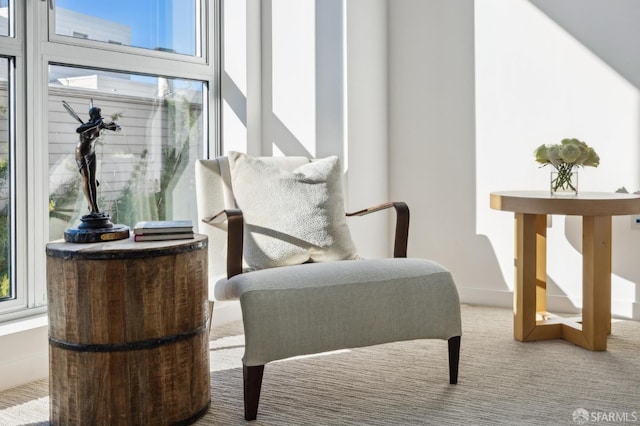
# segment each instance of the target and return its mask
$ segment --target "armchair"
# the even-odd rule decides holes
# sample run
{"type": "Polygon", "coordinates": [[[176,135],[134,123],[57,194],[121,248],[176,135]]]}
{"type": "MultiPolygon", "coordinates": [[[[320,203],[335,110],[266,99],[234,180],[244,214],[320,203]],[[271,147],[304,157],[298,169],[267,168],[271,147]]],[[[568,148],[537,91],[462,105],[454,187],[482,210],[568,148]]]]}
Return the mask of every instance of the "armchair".
{"type": "MultiPolygon", "coordinates": [[[[451,274],[439,264],[428,260],[406,258],[410,209],[402,202],[387,203],[345,215],[340,189],[328,177],[329,187],[322,194],[338,193],[336,212],[345,219],[333,217],[337,222],[344,220],[344,227],[330,228],[341,233],[321,240],[329,243],[308,243],[321,232],[315,230],[307,239],[255,222],[269,213],[269,197],[274,197],[276,204],[292,202],[293,210],[316,193],[296,199],[297,183],[312,181],[311,191],[317,191],[318,170],[304,171],[311,160],[303,157],[265,157],[258,159],[231,152],[229,157],[197,161],[196,166],[196,187],[201,231],[209,236],[210,313],[216,300],[240,299],[246,340],[243,361],[244,410],[246,420],[256,420],[264,367],[269,362],[294,356],[415,339],[440,339],[448,341],[450,384],[457,384],[461,329],[459,297],[451,274]],[[360,259],[353,250],[345,217],[362,216],[394,207],[397,217],[393,259],[360,259]],[[278,191],[267,175],[250,175],[248,181],[240,178],[244,166],[256,166],[283,176],[287,187],[280,199],[273,193],[278,191]],[[263,261],[262,254],[254,255],[255,248],[275,249],[277,261],[285,264],[256,269],[255,264],[263,261]],[[252,205],[252,183],[260,193],[257,205],[252,205]],[[289,264],[282,253],[290,248],[296,264],[289,264]]],[[[308,209],[304,208],[285,220],[283,227],[300,220],[308,209]]],[[[326,199],[318,204],[326,208],[326,199]]]]}

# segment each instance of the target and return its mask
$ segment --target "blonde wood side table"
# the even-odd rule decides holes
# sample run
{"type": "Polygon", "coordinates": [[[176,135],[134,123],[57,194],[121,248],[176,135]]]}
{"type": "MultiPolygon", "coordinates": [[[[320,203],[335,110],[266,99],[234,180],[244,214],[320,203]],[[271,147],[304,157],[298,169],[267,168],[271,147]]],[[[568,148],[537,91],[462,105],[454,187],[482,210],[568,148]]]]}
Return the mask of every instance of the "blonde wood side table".
{"type": "Polygon", "coordinates": [[[607,349],[607,336],[611,331],[611,279],[612,215],[630,215],[640,213],[640,196],[635,194],[586,192],[573,196],[551,196],[549,191],[507,191],[490,193],[490,208],[497,210],[515,212],[515,261],[514,312],[514,338],[520,341],[530,341],[562,338],[589,350],[602,351],[607,349]],[[546,311],[546,222],[548,214],[573,215],[582,216],[583,296],[582,318],[561,318],[546,311]]]}

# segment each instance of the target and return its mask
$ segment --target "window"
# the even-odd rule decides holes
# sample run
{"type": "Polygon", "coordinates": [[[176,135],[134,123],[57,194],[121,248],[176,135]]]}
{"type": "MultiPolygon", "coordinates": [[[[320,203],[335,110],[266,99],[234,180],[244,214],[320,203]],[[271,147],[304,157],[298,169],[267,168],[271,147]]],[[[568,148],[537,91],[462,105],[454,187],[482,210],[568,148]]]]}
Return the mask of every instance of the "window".
{"type": "Polygon", "coordinates": [[[21,59],[21,52],[18,40],[13,37],[13,28],[15,12],[11,0],[0,0],[0,163],[0,304],[12,304],[17,297],[15,279],[15,229],[14,225],[15,211],[14,180],[15,148],[15,117],[14,100],[16,89],[14,77],[16,58],[21,59]]]}
{"type": "Polygon", "coordinates": [[[112,222],[133,227],[138,220],[190,218],[197,223],[195,200],[192,196],[194,167],[194,160],[203,157],[203,100],[205,84],[199,81],[146,76],[56,65],[51,65],[49,71],[49,240],[62,238],[65,230],[77,223],[81,215],[88,213],[85,197],[81,190],[81,181],[75,158],[75,147],[79,139],[76,130],[80,121],[64,109],[63,102],[67,103],[78,116],[86,122],[90,106],[99,107],[105,120],[117,122],[121,129],[117,132],[104,132],[96,143],[97,177],[100,184],[97,203],[101,210],[110,214],[112,222]]]}
{"type": "Polygon", "coordinates": [[[114,0],[104,7],[82,0],[33,1],[0,0],[0,322],[42,312],[46,309],[46,242],[62,238],[65,230],[78,226],[81,217],[89,212],[81,186],[81,176],[75,160],[75,149],[79,139],[76,128],[89,119],[89,108],[100,107],[104,120],[118,123],[119,131],[103,131],[95,144],[98,208],[110,215],[112,222],[132,227],[138,220],[179,219],[196,219],[194,172],[195,161],[217,151],[218,94],[217,27],[219,2],[206,0],[114,0]]]}
{"type": "Polygon", "coordinates": [[[11,190],[11,151],[12,143],[10,129],[9,105],[10,101],[10,83],[9,78],[10,58],[0,58],[0,301],[12,298],[15,293],[10,278],[12,269],[11,260],[11,228],[12,209],[11,190]]]}
{"type": "Polygon", "coordinates": [[[200,47],[201,43],[200,22],[201,9],[199,1],[189,0],[111,0],[106,8],[91,1],[67,0],[55,0],[55,34],[101,42],[109,42],[129,46],[193,56],[201,56],[200,47]]]}
{"type": "Polygon", "coordinates": [[[12,28],[13,18],[12,20],[13,11],[13,7],[10,5],[11,1],[9,0],[0,0],[0,36],[6,37],[10,35],[10,29],[12,28]]]}

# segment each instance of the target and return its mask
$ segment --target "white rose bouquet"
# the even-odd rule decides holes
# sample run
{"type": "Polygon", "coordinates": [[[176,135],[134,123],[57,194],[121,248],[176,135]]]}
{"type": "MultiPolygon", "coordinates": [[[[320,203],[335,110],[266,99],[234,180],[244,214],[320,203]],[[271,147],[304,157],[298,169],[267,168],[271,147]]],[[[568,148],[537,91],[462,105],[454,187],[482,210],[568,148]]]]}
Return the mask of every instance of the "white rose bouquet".
{"type": "Polygon", "coordinates": [[[552,179],[551,186],[552,193],[561,190],[568,190],[577,191],[572,182],[572,176],[575,169],[584,166],[598,167],[600,158],[593,148],[578,139],[564,139],[559,144],[547,145],[543,144],[534,150],[535,160],[543,165],[540,167],[551,165],[556,169],[557,175],[552,179]]]}

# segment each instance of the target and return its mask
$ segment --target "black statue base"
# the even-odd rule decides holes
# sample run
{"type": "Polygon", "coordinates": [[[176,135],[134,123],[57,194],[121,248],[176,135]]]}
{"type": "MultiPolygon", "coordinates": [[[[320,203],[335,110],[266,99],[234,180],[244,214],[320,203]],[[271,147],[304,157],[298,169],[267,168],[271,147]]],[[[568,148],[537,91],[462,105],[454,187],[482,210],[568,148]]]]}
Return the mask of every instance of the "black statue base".
{"type": "Polygon", "coordinates": [[[66,242],[77,243],[91,243],[118,240],[129,238],[130,234],[130,230],[127,226],[119,224],[113,224],[110,220],[110,216],[105,213],[92,213],[82,217],[80,225],[76,228],[67,229],[64,234],[64,238],[66,242]]]}

